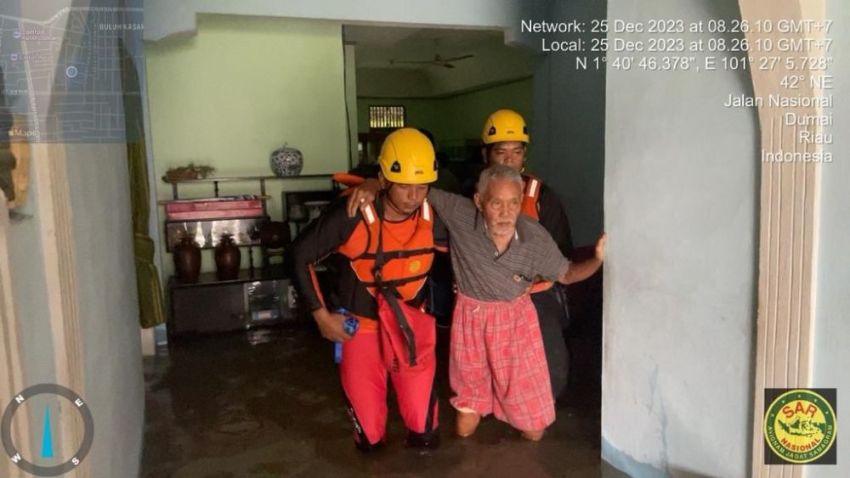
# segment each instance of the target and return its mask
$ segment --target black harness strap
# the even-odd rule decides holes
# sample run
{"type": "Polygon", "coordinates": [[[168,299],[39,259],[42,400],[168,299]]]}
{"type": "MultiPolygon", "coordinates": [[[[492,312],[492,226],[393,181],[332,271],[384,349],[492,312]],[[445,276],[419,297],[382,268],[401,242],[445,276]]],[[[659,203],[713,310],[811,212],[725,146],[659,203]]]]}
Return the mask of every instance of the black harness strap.
{"type": "Polygon", "coordinates": [[[386,261],[383,249],[382,238],[383,234],[382,215],[383,209],[381,203],[376,201],[376,206],[379,225],[378,240],[377,249],[373,273],[376,285],[384,296],[395,314],[401,329],[407,341],[409,359],[409,363],[411,367],[416,365],[416,350],[415,335],[405,315],[398,302],[397,293],[393,286],[383,282],[381,270],[386,261]]]}
{"type": "Polygon", "coordinates": [[[373,282],[361,281],[365,286],[370,287],[377,287],[381,286],[394,287],[419,280],[423,278],[427,277],[428,273],[424,273],[406,278],[383,281],[383,279],[380,283],[376,281],[373,282]]]}
{"type": "Polygon", "coordinates": [[[394,293],[388,288],[384,288],[383,291],[385,291],[384,296],[398,319],[399,325],[407,341],[410,367],[417,366],[416,355],[416,350],[415,335],[402,310],[394,293]]]}
{"type": "MultiPolygon", "coordinates": [[[[412,250],[405,250],[384,252],[383,255],[386,261],[397,259],[406,258],[421,255],[430,254],[434,252],[434,247],[426,248],[412,250]]],[[[368,252],[364,252],[355,259],[377,259],[377,253],[373,254],[368,252]]]]}

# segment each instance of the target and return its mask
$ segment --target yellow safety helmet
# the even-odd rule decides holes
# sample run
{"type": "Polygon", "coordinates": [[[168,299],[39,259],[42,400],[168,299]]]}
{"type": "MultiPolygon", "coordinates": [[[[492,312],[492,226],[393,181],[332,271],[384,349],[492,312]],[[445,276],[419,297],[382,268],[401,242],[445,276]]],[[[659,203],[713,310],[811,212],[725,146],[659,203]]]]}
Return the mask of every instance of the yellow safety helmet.
{"type": "Polygon", "coordinates": [[[378,160],[383,175],[388,181],[403,184],[424,184],[431,183],[437,180],[437,163],[433,146],[428,137],[416,129],[412,128],[402,128],[392,132],[384,141],[378,160]]]}
{"type": "Polygon", "coordinates": [[[525,121],[519,113],[509,109],[500,109],[491,114],[487,119],[484,126],[482,134],[482,142],[487,145],[500,142],[517,141],[525,143],[529,143],[529,137],[525,121]]]}

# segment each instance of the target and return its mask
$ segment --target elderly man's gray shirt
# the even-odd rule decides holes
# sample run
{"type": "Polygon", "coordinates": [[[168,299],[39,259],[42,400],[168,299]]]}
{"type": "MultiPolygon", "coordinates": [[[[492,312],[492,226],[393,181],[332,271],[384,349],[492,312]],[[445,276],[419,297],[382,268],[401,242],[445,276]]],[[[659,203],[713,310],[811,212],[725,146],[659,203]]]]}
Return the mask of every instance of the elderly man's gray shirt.
{"type": "Polygon", "coordinates": [[[546,229],[532,219],[522,214],[518,218],[515,235],[506,251],[499,254],[495,245],[488,235],[484,218],[471,200],[465,197],[432,188],[428,195],[428,200],[445,224],[449,232],[452,265],[459,292],[465,295],[483,301],[510,301],[524,294],[537,276],[546,280],[555,281],[566,273],[570,263],[562,254],[546,229]]]}

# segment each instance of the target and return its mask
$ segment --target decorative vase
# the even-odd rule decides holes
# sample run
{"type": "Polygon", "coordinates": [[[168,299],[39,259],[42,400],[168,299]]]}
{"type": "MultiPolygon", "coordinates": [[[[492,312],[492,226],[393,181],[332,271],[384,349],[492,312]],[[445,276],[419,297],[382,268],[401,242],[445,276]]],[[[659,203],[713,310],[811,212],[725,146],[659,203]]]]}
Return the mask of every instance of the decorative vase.
{"type": "Polygon", "coordinates": [[[217,276],[219,280],[233,280],[238,279],[241,261],[241,253],[237,245],[234,243],[232,234],[222,234],[221,239],[215,249],[214,255],[217,269],[217,276]]]}
{"type": "Polygon", "coordinates": [[[298,176],[301,172],[303,168],[303,155],[299,149],[288,147],[285,143],[283,146],[275,150],[271,154],[270,159],[271,167],[276,176],[281,177],[298,176]]]}
{"type": "Polygon", "coordinates": [[[177,277],[180,282],[185,283],[194,283],[198,282],[201,265],[201,253],[200,248],[190,235],[183,235],[179,243],[173,247],[172,253],[177,277]]]}

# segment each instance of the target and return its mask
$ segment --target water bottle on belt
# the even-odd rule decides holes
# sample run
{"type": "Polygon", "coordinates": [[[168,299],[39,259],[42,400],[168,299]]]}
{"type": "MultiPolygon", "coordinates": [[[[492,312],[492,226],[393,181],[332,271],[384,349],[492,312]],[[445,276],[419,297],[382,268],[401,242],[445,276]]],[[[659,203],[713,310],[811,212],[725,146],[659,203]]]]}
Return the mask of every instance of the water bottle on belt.
{"type": "MultiPolygon", "coordinates": [[[[350,336],[354,336],[359,328],[359,320],[354,317],[350,312],[341,307],[334,310],[334,312],[346,316],[346,318],[343,324],[343,328],[346,334],[350,336]]],[[[335,342],[335,361],[338,365],[342,360],[342,342],[335,342]]]]}

